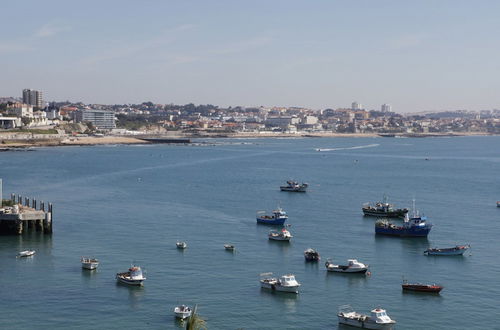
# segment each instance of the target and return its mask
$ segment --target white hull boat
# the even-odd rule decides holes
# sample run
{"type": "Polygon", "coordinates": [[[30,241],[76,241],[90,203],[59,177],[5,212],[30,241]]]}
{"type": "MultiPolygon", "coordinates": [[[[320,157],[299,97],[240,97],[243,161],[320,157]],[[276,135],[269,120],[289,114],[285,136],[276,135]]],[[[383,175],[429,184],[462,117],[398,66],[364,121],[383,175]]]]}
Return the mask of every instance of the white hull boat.
{"type": "Polygon", "coordinates": [[[268,236],[269,240],[284,241],[290,241],[293,236],[291,234],[286,228],[284,228],[280,231],[275,230],[271,230],[268,236]]]}
{"type": "Polygon", "coordinates": [[[141,286],[146,279],[143,275],[141,268],[137,266],[133,266],[129,268],[129,271],[116,274],[116,279],[120,282],[129,285],[141,286]]]}
{"type": "Polygon", "coordinates": [[[187,247],[187,243],[185,242],[176,242],[176,247],[179,249],[186,249],[187,247]]]}
{"type": "Polygon", "coordinates": [[[225,250],[229,251],[233,251],[235,250],[235,246],[230,244],[225,244],[224,246],[225,250]]]}
{"type": "Polygon", "coordinates": [[[27,250],[23,251],[20,251],[17,256],[17,257],[21,258],[22,257],[28,257],[32,256],[37,252],[34,250],[27,250]]]}
{"type": "Polygon", "coordinates": [[[269,289],[275,291],[293,293],[298,294],[298,290],[301,284],[297,282],[294,275],[290,274],[284,275],[279,278],[272,277],[272,273],[263,273],[260,280],[262,288],[269,289]]]}
{"type": "Polygon", "coordinates": [[[450,256],[463,255],[466,251],[470,249],[470,245],[464,245],[458,246],[457,244],[457,246],[450,248],[431,248],[424,251],[424,254],[428,255],[445,256],[450,256]]]}
{"type": "Polygon", "coordinates": [[[393,320],[387,315],[385,310],[378,308],[371,311],[371,315],[366,315],[355,312],[349,305],[344,305],[339,310],[338,317],[339,323],[355,327],[367,329],[392,329],[396,322],[397,321],[393,320]]]}
{"type": "Polygon", "coordinates": [[[98,260],[94,258],[82,257],[81,260],[82,268],[90,270],[93,270],[97,268],[99,264],[99,262],[98,260]]]}
{"type": "Polygon", "coordinates": [[[333,264],[330,258],[328,260],[325,264],[326,269],[331,272],[352,273],[366,273],[369,267],[369,266],[357,261],[356,259],[348,259],[348,264],[346,265],[341,265],[333,264]]]}
{"type": "Polygon", "coordinates": [[[180,319],[183,320],[190,317],[192,315],[192,311],[191,308],[185,305],[175,306],[174,312],[175,316],[180,319]]]}

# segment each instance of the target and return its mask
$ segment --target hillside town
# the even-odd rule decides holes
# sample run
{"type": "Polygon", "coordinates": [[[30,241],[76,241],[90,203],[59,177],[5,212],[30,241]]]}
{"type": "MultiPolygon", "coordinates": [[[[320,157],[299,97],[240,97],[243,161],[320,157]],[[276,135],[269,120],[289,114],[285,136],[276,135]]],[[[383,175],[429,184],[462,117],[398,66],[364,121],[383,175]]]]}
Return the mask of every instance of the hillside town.
{"type": "Polygon", "coordinates": [[[393,111],[390,104],[382,104],[379,109],[367,109],[357,102],[352,102],[351,106],[317,110],[298,107],[248,107],[238,106],[225,108],[213,105],[193,105],[155,104],[151,102],[144,102],[140,104],[107,105],[101,104],[86,104],[79,102],[45,102],[41,91],[30,89],[23,89],[22,98],[0,97],[0,133],[25,132],[31,130],[41,133],[79,135],[83,134],[122,135],[157,134],[171,134],[195,137],[200,136],[231,136],[240,134],[258,136],[265,136],[277,134],[298,135],[333,134],[368,134],[384,136],[418,136],[480,134],[500,134],[500,110],[469,111],[465,110],[411,114],[400,114],[393,111]]]}

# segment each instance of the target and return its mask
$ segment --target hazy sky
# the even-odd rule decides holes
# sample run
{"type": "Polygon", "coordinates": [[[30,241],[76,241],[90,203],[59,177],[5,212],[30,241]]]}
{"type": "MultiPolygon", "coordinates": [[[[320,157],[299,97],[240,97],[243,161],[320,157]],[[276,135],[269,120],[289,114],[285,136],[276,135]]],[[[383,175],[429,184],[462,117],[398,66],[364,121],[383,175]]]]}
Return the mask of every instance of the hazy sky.
{"type": "Polygon", "coordinates": [[[89,103],[136,103],[151,101],[157,103],[234,105],[254,106],[265,105],[302,106],[316,109],[348,106],[357,100],[369,109],[379,109],[381,104],[390,103],[396,112],[463,109],[474,110],[500,108],[500,1],[421,0],[417,1],[333,1],[255,1],[209,1],[160,1],[118,1],[25,0],[0,2],[0,96],[20,96],[24,87],[43,90],[45,100],[68,100],[89,103]]]}

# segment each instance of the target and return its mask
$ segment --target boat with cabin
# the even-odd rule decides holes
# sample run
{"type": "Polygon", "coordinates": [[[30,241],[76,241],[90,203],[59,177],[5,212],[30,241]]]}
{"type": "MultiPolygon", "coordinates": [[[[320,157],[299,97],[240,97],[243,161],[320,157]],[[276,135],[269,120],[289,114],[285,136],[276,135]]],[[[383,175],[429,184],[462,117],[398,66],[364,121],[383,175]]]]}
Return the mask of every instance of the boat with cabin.
{"type": "Polygon", "coordinates": [[[25,257],[29,257],[35,255],[36,251],[34,250],[26,250],[24,251],[20,251],[17,256],[18,258],[25,257]]]}
{"type": "Polygon", "coordinates": [[[387,198],[385,195],[382,202],[378,202],[374,204],[367,203],[363,204],[362,210],[365,216],[382,217],[393,218],[397,218],[404,217],[408,212],[408,208],[403,208],[399,209],[394,207],[394,205],[387,202],[387,198]]]}
{"type": "Polygon", "coordinates": [[[434,284],[411,283],[410,282],[409,284],[407,280],[403,280],[402,289],[406,291],[429,292],[427,293],[439,293],[443,288],[443,286],[441,286],[434,284]]]}
{"type": "Polygon", "coordinates": [[[179,305],[174,308],[174,313],[176,317],[182,320],[183,320],[190,317],[192,314],[192,310],[189,306],[183,305],[179,305]]]}
{"type": "Polygon", "coordinates": [[[309,248],[304,251],[304,256],[306,261],[311,262],[315,262],[320,260],[320,254],[315,250],[311,248],[309,248]]]}
{"type": "Polygon", "coordinates": [[[86,257],[81,257],[81,262],[82,268],[90,270],[93,270],[97,268],[99,264],[99,263],[98,259],[86,257]]]}
{"type": "Polygon", "coordinates": [[[266,224],[271,225],[283,225],[288,218],[288,216],[284,210],[280,207],[279,207],[275,210],[273,210],[271,215],[266,214],[266,211],[258,211],[257,214],[256,219],[258,223],[266,224]]]}
{"type": "Polygon", "coordinates": [[[331,272],[354,273],[366,273],[369,267],[369,265],[364,264],[360,262],[355,259],[348,259],[347,261],[347,265],[342,265],[334,264],[331,259],[328,259],[325,264],[327,271],[331,272]]]}
{"type": "Polygon", "coordinates": [[[370,315],[361,314],[354,311],[350,305],[344,305],[339,308],[338,317],[339,323],[355,327],[369,329],[382,329],[387,330],[392,329],[396,322],[387,315],[386,310],[379,308],[373,309],[370,315]]]}
{"type": "Polygon", "coordinates": [[[143,274],[141,267],[133,265],[132,265],[127,272],[118,273],[116,274],[116,278],[119,282],[130,285],[134,285],[141,286],[146,279],[146,278],[143,274]]]}
{"type": "Polygon", "coordinates": [[[186,249],[187,247],[187,243],[182,241],[178,241],[177,243],[176,241],[176,247],[179,249],[186,249]]]}
{"type": "Polygon", "coordinates": [[[269,289],[275,291],[285,292],[292,293],[297,293],[300,286],[300,283],[296,281],[295,276],[292,274],[283,275],[280,277],[272,277],[273,273],[262,273],[260,281],[262,288],[269,289]]]}
{"type": "Polygon", "coordinates": [[[466,251],[470,249],[470,245],[457,245],[457,246],[449,248],[430,248],[424,251],[424,254],[428,255],[445,256],[450,256],[463,255],[466,251]]]}
{"type": "Polygon", "coordinates": [[[282,191],[295,192],[306,192],[308,185],[307,183],[300,183],[296,181],[292,180],[288,180],[286,186],[280,186],[280,190],[282,191]]]}
{"type": "Polygon", "coordinates": [[[286,228],[287,227],[284,227],[280,230],[282,231],[275,230],[271,230],[268,235],[269,240],[285,241],[289,242],[293,236],[291,234],[286,228]]]}
{"type": "Polygon", "coordinates": [[[386,219],[378,220],[375,224],[375,234],[389,235],[403,237],[427,237],[433,225],[427,221],[427,217],[421,216],[415,207],[415,201],[413,201],[413,215],[410,219],[407,212],[405,215],[403,225],[401,226],[395,224],[390,222],[386,219]]]}
{"type": "Polygon", "coordinates": [[[233,251],[235,250],[235,246],[231,244],[224,244],[224,246],[225,250],[229,251],[233,251]]]}

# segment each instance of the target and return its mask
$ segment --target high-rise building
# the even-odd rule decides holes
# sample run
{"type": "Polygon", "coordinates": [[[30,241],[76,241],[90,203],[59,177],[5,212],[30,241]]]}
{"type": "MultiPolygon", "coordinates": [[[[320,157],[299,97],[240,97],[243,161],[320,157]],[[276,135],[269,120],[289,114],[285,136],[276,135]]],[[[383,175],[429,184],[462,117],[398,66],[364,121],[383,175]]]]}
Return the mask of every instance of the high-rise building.
{"type": "Polygon", "coordinates": [[[392,112],[392,108],[391,105],[387,104],[383,104],[382,106],[381,104],[381,112],[392,112]]]}
{"type": "Polygon", "coordinates": [[[43,106],[42,93],[43,92],[35,90],[31,89],[24,89],[23,92],[23,103],[31,105],[38,108],[42,108],[43,106]]]}
{"type": "Polygon", "coordinates": [[[357,102],[352,102],[351,110],[361,110],[362,108],[362,104],[361,104],[357,102]]]}
{"type": "Polygon", "coordinates": [[[92,109],[82,109],[84,110],[79,110],[75,112],[75,118],[76,122],[89,122],[99,129],[112,129],[116,128],[115,119],[115,115],[113,111],[100,110],[92,109]]]}

